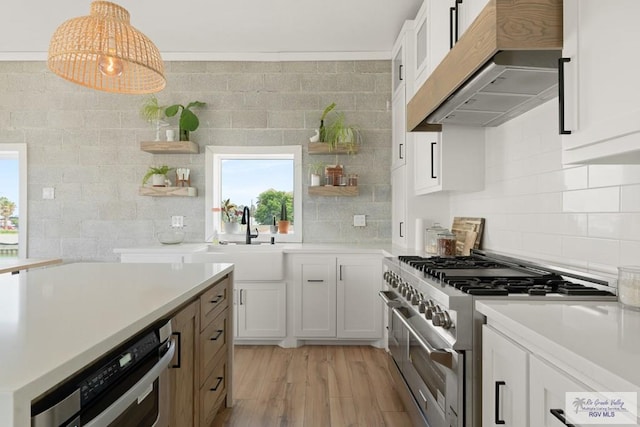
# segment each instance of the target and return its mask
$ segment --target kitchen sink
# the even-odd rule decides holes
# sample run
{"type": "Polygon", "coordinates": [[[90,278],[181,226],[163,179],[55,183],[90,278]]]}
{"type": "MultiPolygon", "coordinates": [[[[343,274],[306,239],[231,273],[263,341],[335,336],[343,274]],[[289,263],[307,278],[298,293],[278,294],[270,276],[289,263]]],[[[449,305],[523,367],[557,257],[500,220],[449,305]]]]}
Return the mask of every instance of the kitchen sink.
{"type": "Polygon", "coordinates": [[[234,277],[235,281],[245,281],[284,280],[284,254],[282,246],[268,244],[253,244],[249,245],[243,244],[209,245],[206,252],[199,252],[191,255],[191,262],[230,263],[235,264],[234,277]]]}

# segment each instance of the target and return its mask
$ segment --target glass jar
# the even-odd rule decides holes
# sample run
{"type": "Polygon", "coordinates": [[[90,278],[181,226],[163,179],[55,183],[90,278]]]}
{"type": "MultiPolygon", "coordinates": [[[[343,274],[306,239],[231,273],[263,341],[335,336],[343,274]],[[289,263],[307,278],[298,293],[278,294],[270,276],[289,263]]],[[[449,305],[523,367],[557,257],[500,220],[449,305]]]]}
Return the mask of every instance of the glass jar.
{"type": "Polygon", "coordinates": [[[438,234],[448,230],[442,227],[441,227],[439,223],[435,222],[432,226],[426,229],[425,238],[425,252],[428,254],[433,254],[433,255],[437,254],[437,240],[438,234]]]}
{"type": "Polygon", "coordinates": [[[619,302],[625,306],[640,310],[640,266],[624,266],[622,267],[618,267],[618,294],[619,302]]]}
{"type": "Polygon", "coordinates": [[[444,257],[451,257],[455,256],[456,252],[456,235],[447,230],[437,235],[437,255],[444,257]]]}

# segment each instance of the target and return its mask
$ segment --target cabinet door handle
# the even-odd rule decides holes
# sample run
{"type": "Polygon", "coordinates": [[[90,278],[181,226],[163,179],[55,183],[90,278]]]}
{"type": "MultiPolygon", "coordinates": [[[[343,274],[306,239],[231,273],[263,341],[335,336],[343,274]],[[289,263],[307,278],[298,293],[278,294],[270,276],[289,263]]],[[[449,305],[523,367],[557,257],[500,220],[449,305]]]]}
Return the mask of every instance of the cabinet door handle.
{"type": "Polygon", "coordinates": [[[564,411],[561,409],[550,409],[550,413],[567,427],[575,427],[575,425],[570,423],[567,423],[566,419],[564,415],[564,411]]]}
{"type": "Polygon", "coordinates": [[[505,385],[506,383],[503,381],[495,381],[495,421],[494,419],[495,424],[500,424],[498,425],[506,424],[506,422],[505,421],[500,419],[500,387],[505,385]]]}
{"type": "Polygon", "coordinates": [[[403,75],[403,64],[400,64],[399,67],[399,72],[398,76],[399,81],[403,81],[404,80],[403,75]]]}
{"type": "Polygon", "coordinates": [[[243,289],[240,289],[239,292],[239,305],[242,305],[243,303],[243,289]]]}
{"type": "Polygon", "coordinates": [[[457,43],[459,39],[459,5],[462,4],[462,0],[456,0],[455,7],[455,42],[457,43]]]}
{"type": "Polygon", "coordinates": [[[558,82],[559,94],[558,98],[559,102],[559,135],[567,135],[572,133],[571,130],[565,129],[565,87],[564,64],[571,61],[571,58],[562,57],[558,59],[558,82]]]}
{"type": "Polygon", "coordinates": [[[216,299],[210,301],[210,303],[215,304],[216,304],[222,300],[223,296],[224,295],[217,295],[216,299]]]}
{"type": "Polygon", "coordinates": [[[181,332],[172,332],[172,336],[176,336],[176,347],[177,363],[172,365],[171,368],[180,368],[181,366],[181,332]]]}
{"type": "Polygon", "coordinates": [[[340,281],[344,280],[342,278],[342,265],[340,265],[339,268],[339,279],[340,281]]]}
{"type": "Polygon", "coordinates": [[[400,237],[404,237],[403,232],[403,226],[404,222],[400,222],[399,227],[399,235],[400,237]]]}
{"type": "Polygon", "coordinates": [[[404,159],[404,151],[403,153],[404,144],[400,143],[402,144],[399,144],[399,159],[404,159]]]}
{"type": "Polygon", "coordinates": [[[454,27],[454,16],[456,8],[454,7],[450,7],[449,12],[449,20],[450,26],[449,30],[450,36],[450,49],[453,47],[454,43],[454,33],[453,35],[454,27]]]}
{"type": "Polygon", "coordinates": [[[435,147],[437,143],[438,142],[432,142],[431,145],[431,177],[432,179],[436,179],[437,177],[434,172],[434,163],[435,165],[434,159],[435,147]]]}
{"type": "Polygon", "coordinates": [[[320,283],[325,281],[322,279],[307,279],[307,282],[316,283],[320,283]]]}
{"type": "Polygon", "coordinates": [[[223,380],[223,377],[217,377],[217,381],[216,385],[212,388],[211,387],[210,391],[217,391],[218,388],[221,384],[223,380]]]}
{"type": "Polygon", "coordinates": [[[210,340],[214,341],[218,341],[216,340],[223,334],[224,330],[217,330],[217,335],[215,337],[211,337],[210,340]]]}

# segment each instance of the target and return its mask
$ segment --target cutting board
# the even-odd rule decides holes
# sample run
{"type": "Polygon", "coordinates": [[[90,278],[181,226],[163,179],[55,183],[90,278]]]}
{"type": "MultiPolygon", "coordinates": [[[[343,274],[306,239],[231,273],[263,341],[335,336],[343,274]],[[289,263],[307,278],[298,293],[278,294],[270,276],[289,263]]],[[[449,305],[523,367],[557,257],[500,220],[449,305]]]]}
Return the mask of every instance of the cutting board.
{"type": "Polygon", "coordinates": [[[450,231],[456,235],[456,255],[469,255],[471,249],[479,249],[481,244],[482,237],[484,226],[484,218],[462,217],[454,217],[453,224],[450,231]]]}

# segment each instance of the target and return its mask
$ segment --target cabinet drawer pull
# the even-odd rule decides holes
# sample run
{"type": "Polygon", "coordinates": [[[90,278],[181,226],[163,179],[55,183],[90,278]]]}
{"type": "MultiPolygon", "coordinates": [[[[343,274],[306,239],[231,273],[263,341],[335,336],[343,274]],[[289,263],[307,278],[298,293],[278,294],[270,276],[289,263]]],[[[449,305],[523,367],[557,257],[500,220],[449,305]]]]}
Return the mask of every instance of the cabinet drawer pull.
{"type": "Polygon", "coordinates": [[[215,304],[219,302],[223,299],[224,295],[218,295],[216,299],[210,301],[210,303],[215,304]]]}
{"type": "Polygon", "coordinates": [[[437,179],[437,177],[434,172],[435,172],[434,167],[435,163],[434,160],[435,147],[437,143],[438,142],[432,142],[431,145],[431,178],[433,179],[437,179]]]}
{"type": "Polygon", "coordinates": [[[400,143],[399,146],[399,159],[402,160],[404,159],[404,144],[400,143]]]}
{"type": "Polygon", "coordinates": [[[172,335],[176,336],[176,347],[177,363],[172,365],[171,368],[180,368],[181,366],[181,332],[172,332],[172,335]]]}
{"type": "Polygon", "coordinates": [[[223,380],[223,377],[217,377],[217,382],[215,386],[216,387],[211,388],[210,391],[217,391],[217,390],[221,384],[223,380]]]}
{"type": "Polygon", "coordinates": [[[211,337],[210,340],[215,341],[223,334],[224,330],[217,330],[217,335],[215,337],[211,337]]]}
{"type": "Polygon", "coordinates": [[[324,282],[324,280],[322,279],[307,279],[307,282],[318,283],[324,282]]]}
{"type": "Polygon", "coordinates": [[[403,64],[400,64],[399,67],[399,81],[403,81],[404,80],[403,73],[403,64]]]}
{"type": "Polygon", "coordinates": [[[495,424],[497,424],[502,425],[507,423],[505,421],[500,419],[500,387],[505,385],[507,384],[503,381],[495,381],[495,421],[494,419],[495,424]]]}
{"type": "Polygon", "coordinates": [[[559,92],[558,96],[559,104],[559,131],[560,135],[567,135],[572,133],[571,130],[565,130],[565,106],[564,67],[565,63],[572,61],[570,58],[562,57],[558,59],[558,82],[559,92]]]}
{"type": "Polygon", "coordinates": [[[566,419],[564,416],[564,411],[561,409],[550,409],[550,413],[567,427],[575,427],[575,425],[573,424],[567,423],[566,419]]]}

